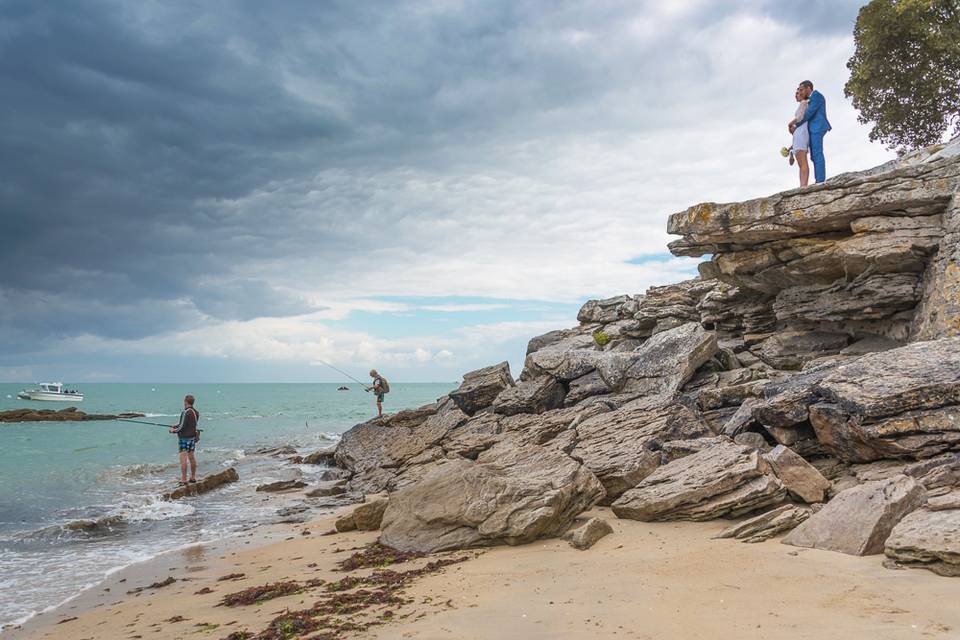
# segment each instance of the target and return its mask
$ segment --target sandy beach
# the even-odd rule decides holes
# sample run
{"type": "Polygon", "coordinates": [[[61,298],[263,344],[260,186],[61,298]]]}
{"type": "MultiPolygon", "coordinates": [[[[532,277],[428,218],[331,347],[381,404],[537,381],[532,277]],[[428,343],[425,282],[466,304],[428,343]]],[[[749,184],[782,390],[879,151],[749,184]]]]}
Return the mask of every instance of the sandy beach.
{"type": "MultiPolygon", "coordinates": [[[[599,508],[587,513],[607,518],[615,530],[589,550],[580,552],[561,540],[548,540],[522,546],[440,554],[386,567],[397,572],[420,569],[436,559],[463,560],[416,578],[397,590],[404,604],[376,605],[341,619],[378,623],[363,631],[348,628],[339,632],[316,630],[298,637],[509,639],[560,638],[867,638],[958,638],[960,623],[956,581],[919,570],[884,569],[881,556],[861,557],[790,547],[773,540],[758,545],[710,538],[728,523],[646,523],[616,519],[607,509],[599,508]]],[[[329,595],[329,585],[349,576],[368,576],[373,569],[339,572],[336,565],[377,540],[376,531],[321,535],[332,528],[333,516],[241,540],[221,549],[194,547],[122,572],[62,608],[34,619],[22,629],[4,632],[3,637],[40,639],[61,637],[101,639],[230,637],[255,637],[286,611],[305,610],[329,595]],[[292,580],[303,586],[309,581],[324,581],[295,593],[250,605],[216,606],[224,596],[257,586],[292,580]],[[168,586],[126,593],[171,577],[178,580],[168,586]]]]}

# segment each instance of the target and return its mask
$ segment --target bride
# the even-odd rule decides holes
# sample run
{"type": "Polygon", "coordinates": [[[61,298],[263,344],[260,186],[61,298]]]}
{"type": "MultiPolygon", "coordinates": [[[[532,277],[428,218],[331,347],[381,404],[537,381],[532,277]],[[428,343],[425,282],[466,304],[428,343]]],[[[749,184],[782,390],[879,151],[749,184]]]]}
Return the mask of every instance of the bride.
{"type": "MultiPolygon", "coordinates": [[[[808,162],[809,146],[809,135],[808,124],[804,123],[798,127],[793,128],[792,135],[793,133],[792,152],[790,158],[790,164],[793,165],[795,156],[799,170],[800,186],[804,187],[808,185],[810,171],[808,162]]],[[[795,115],[796,120],[801,120],[809,102],[804,98],[799,87],[795,93],[795,100],[799,103],[795,115]]]]}

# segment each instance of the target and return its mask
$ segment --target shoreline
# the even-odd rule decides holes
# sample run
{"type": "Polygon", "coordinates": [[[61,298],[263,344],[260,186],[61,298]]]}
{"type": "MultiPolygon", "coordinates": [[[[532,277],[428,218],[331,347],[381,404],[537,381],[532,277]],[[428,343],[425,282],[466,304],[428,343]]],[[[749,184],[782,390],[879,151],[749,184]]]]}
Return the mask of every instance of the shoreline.
{"type": "Polygon", "coordinates": [[[355,504],[342,507],[335,507],[332,512],[303,523],[270,523],[257,526],[249,530],[236,532],[228,536],[208,541],[191,542],[177,548],[164,551],[145,559],[136,561],[108,570],[100,580],[88,584],[64,601],[33,613],[21,621],[8,623],[0,628],[0,639],[13,638],[36,633],[59,623],[50,620],[58,614],[68,617],[83,615],[103,605],[103,601],[116,590],[123,594],[126,586],[139,581],[146,582],[172,563],[190,561],[190,557],[196,553],[203,556],[223,554],[245,548],[254,541],[246,538],[255,538],[257,543],[250,548],[257,548],[275,543],[280,539],[288,536],[291,529],[304,526],[310,522],[319,522],[338,517],[342,510],[354,508],[355,504]]]}
{"type": "MultiPolygon", "coordinates": [[[[615,530],[587,551],[579,551],[557,538],[527,544],[431,555],[412,563],[387,566],[399,572],[437,559],[464,557],[465,561],[418,578],[400,592],[406,603],[372,611],[375,626],[343,636],[353,638],[481,639],[495,637],[511,640],[547,638],[740,638],[760,632],[766,638],[950,638],[960,629],[960,611],[955,606],[955,584],[949,579],[916,569],[894,571],[883,567],[881,556],[857,557],[779,544],[779,537],[757,545],[711,538],[731,521],[647,523],[616,519],[607,508],[596,508],[583,515],[604,517],[615,530]]],[[[76,599],[0,637],[41,640],[68,633],[69,637],[101,639],[227,637],[234,632],[260,633],[283,612],[303,610],[326,592],[320,587],[245,606],[215,606],[224,595],[268,583],[343,579],[335,564],[377,540],[378,532],[350,532],[321,536],[347,507],[305,523],[281,525],[229,540],[230,544],[196,545],[126,568],[76,599]],[[176,584],[130,594],[126,591],[175,575],[176,584]],[[238,580],[218,580],[237,571],[248,575],[238,580]]]]}

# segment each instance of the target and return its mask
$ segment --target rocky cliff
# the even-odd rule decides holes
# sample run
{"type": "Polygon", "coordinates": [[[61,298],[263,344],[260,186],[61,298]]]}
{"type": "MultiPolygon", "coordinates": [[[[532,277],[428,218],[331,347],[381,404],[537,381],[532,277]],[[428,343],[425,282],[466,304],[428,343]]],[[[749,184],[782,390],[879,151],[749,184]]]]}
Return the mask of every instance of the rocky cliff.
{"type": "Polygon", "coordinates": [[[348,471],[353,492],[392,492],[381,523],[384,544],[421,551],[524,542],[563,533],[577,515],[594,504],[609,504],[619,518],[657,520],[753,517],[724,535],[756,541],[793,528],[785,542],[858,554],[885,552],[897,562],[924,566],[949,576],[960,571],[960,142],[861,173],[839,176],[823,184],[740,203],[696,205],[669,218],[673,254],[708,257],[695,280],[585,304],[578,316],[579,326],[530,339],[523,371],[514,379],[506,362],[469,373],[458,390],[430,405],[359,425],[345,434],[335,453],[336,464],[348,471]]]}

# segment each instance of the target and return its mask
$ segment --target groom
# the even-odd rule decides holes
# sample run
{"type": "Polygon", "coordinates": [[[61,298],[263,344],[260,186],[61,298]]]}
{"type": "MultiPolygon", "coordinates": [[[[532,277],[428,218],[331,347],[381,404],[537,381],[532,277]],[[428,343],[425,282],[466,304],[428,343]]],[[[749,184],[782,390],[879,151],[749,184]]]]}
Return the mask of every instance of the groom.
{"type": "Polygon", "coordinates": [[[825,163],[823,148],[823,140],[826,133],[832,129],[831,125],[827,119],[825,98],[819,91],[815,91],[811,81],[807,80],[801,82],[798,90],[803,98],[808,99],[808,105],[801,120],[794,119],[787,125],[791,135],[800,124],[808,123],[810,143],[810,154],[814,165],[815,181],[820,184],[826,180],[825,163]]]}

